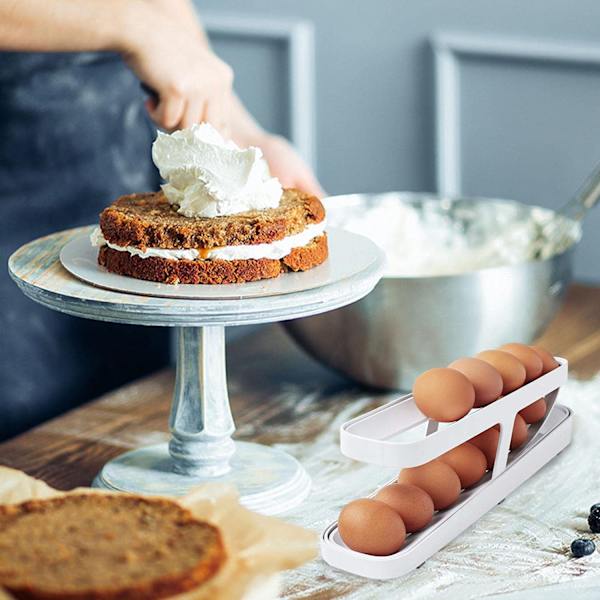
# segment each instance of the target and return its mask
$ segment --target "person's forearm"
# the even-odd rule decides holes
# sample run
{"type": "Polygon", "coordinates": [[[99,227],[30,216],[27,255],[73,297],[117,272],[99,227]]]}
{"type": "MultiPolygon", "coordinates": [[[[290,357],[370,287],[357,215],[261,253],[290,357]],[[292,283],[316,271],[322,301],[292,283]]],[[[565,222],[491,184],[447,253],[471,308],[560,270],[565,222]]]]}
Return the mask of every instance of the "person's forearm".
{"type": "MultiPolygon", "coordinates": [[[[255,120],[235,93],[230,106],[230,129],[229,133],[234,141],[243,147],[251,145],[260,145],[268,135],[255,120]]],[[[195,34],[209,47],[209,42],[201,22],[190,0],[151,0],[157,5],[178,19],[184,27],[188,27],[195,34]]]]}
{"type": "MultiPolygon", "coordinates": [[[[234,93],[230,108],[230,125],[228,133],[236,143],[243,147],[251,145],[260,145],[268,134],[264,131],[245,107],[238,97],[234,93]]],[[[200,37],[203,43],[209,46],[209,41],[202,24],[190,0],[151,0],[178,20],[181,24],[200,37]]]]}
{"type": "Polygon", "coordinates": [[[191,0],[146,0],[151,2],[156,6],[160,7],[163,12],[178,21],[182,26],[195,35],[197,35],[202,42],[207,47],[211,46],[197,12],[191,0]]]}
{"type": "Polygon", "coordinates": [[[133,11],[138,11],[139,18],[143,19],[144,1],[137,0],[0,0],[0,49],[14,51],[90,51],[121,50],[125,44],[126,35],[134,22],[133,11]]]}

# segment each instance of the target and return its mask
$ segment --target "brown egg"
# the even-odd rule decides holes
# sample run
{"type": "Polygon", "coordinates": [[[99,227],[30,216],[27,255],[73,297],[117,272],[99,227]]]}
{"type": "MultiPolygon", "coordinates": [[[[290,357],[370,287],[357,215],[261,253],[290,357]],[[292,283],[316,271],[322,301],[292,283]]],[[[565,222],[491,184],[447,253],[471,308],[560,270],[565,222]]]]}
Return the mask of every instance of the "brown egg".
{"type": "Polygon", "coordinates": [[[398,483],[414,485],[424,490],[432,499],[436,510],[441,510],[446,508],[453,504],[458,498],[461,491],[460,479],[454,470],[446,464],[438,460],[434,460],[421,466],[403,469],[398,476],[398,483]]]}
{"type": "Polygon", "coordinates": [[[469,440],[469,442],[479,448],[485,455],[487,463],[487,467],[490,471],[493,467],[498,446],[499,438],[499,431],[493,427],[487,430],[486,430],[469,440]]]}
{"type": "Polygon", "coordinates": [[[377,500],[369,499],[359,499],[351,502],[342,509],[338,518],[338,531],[345,544],[353,550],[367,554],[381,556],[389,555],[398,551],[403,545],[406,535],[405,525],[400,515],[386,504],[377,500]]]}
{"type": "Polygon", "coordinates": [[[510,449],[513,450],[518,448],[524,444],[527,440],[528,434],[528,428],[527,424],[521,415],[517,414],[515,418],[511,439],[510,445],[510,449]]]}
{"type": "Polygon", "coordinates": [[[420,530],[429,524],[433,518],[434,508],[433,500],[425,491],[413,485],[396,483],[384,487],[376,494],[375,499],[385,503],[398,513],[404,522],[407,532],[411,533],[420,530]]]}
{"type": "Polygon", "coordinates": [[[516,343],[509,343],[500,347],[500,350],[510,353],[521,362],[525,368],[526,372],[526,382],[532,381],[542,374],[543,366],[542,360],[535,350],[524,344],[516,343]]]}
{"type": "Polygon", "coordinates": [[[442,422],[456,421],[466,415],[473,407],[475,399],[475,391],[473,386],[466,376],[456,370],[447,368],[433,368],[421,374],[415,381],[413,388],[413,395],[416,404],[423,414],[431,419],[442,422]]]}
{"type": "Polygon", "coordinates": [[[502,394],[505,395],[513,391],[522,386],[526,378],[526,370],[522,363],[513,355],[503,351],[497,350],[487,350],[478,354],[477,357],[495,367],[499,372],[503,380],[503,387],[502,394]]]}
{"type": "Polygon", "coordinates": [[[439,460],[445,463],[453,469],[459,477],[462,488],[468,488],[479,482],[484,475],[487,469],[487,460],[485,455],[482,450],[473,444],[466,442],[440,456],[439,460]]]}
{"type": "Polygon", "coordinates": [[[503,381],[499,372],[490,364],[482,360],[475,358],[464,357],[453,361],[448,367],[457,370],[465,375],[473,385],[475,390],[475,397],[474,408],[481,407],[494,401],[500,397],[503,387],[503,381]]]}
{"type": "Polygon", "coordinates": [[[545,417],[547,408],[546,403],[544,398],[540,398],[540,399],[531,404],[520,411],[519,413],[527,424],[531,424],[536,423],[540,421],[545,417]]]}
{"type": "Polygon", "coordinates": [[[542,373],[544,374],[554,369],[559,366],[558,363],[550,353],[541,346],[530,346],[538,355],[542,359],[543,369],[542,373]]]}

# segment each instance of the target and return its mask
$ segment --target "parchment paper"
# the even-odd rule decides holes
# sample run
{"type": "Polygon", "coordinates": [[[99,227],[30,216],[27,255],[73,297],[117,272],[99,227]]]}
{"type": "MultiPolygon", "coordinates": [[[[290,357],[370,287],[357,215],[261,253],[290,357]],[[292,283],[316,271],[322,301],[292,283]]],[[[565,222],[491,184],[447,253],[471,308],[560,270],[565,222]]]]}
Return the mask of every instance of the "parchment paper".
{"type": "MultiPolygon", "coordinates": [[[[220,484],[206,484],[195,489],[192,493],[178,499],[179,503],[190,510],[195,516],[218,527],[223,537],[227,555],[227,559],[215,577],[197,590],[170,597],[174,600],[232,600],[256,598],[265,598],[268,592],[271,597],[275,594],[277,573],[283,570],[294,568],[315,557],[317,553],[317,533],[272,517],[261,516],[248,510],[239,504],[236,490],[232,486],[220,484]]],[[[0,466],[0,504],[16,503],[31,499],[48,498],[65,494],[19,471],[0,466]]],[[[109,492],[80,488],[65,493],[70,494],[104,494],[109,492]]],[[[7,600],[12,597],[0,588],[0,600],[7,600]]]]}

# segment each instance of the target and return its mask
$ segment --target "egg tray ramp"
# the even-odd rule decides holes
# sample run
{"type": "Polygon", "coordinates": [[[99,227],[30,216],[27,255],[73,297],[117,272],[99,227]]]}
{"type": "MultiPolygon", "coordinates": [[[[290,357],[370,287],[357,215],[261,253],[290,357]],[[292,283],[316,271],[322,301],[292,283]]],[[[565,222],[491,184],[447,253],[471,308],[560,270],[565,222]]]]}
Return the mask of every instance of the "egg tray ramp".
{"type": "Polygon", "coordinates": [[[560,387],[568,378],[568,361],[557,356],[557,368],[486,406],[474,410],[456,422],[440,424],[427,418],[417,407],[411,394],[406,395],[343,424],[340,431],[341,450],[344,455],[362,462],[395,468],[414,467],[428,462],[495,425],[501,426],[494,467],[476,486],[462,492],[456,503],[448,509],[435,513],[432,523],[421,531],[408,536],[402,550],[388,556],[375,556],[353,551],[345,545],[339,534],[336,521],[329,525],[321,535],[321,553],[324,560],[331,565],[349,572],[374,579],[388,579],[401,576],[417,568],[471,525],[545,465],[570,443],[572,432],[572,414],[569,408],[555,403],[560,387]],[[547,411],[544,420],[529,427],[527,442],[521,448],[508,452],[515,417],[518,412],[541,397],[546,397],[547,411]]]}

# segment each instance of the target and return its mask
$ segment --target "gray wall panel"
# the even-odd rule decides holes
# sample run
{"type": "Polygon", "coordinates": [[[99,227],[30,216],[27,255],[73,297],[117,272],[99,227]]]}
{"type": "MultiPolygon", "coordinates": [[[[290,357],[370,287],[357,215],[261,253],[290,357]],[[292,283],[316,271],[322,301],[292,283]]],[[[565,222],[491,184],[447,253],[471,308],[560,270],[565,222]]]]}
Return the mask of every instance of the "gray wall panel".
{"type": "MultiPolygon", "coordinates": [[[[572,193],[600,159],[600,67],[585,67],[524,61],[466,60],[461,67],[462,188],[466,193],[476,195],[484,194],[517,199],[529,203],[558,208],[572,193]]],[[[578,277],[599,280],[600,246],[597,233],[600,229],[600,209],[591,214],[586,224],[577,267],[578,277]]]]}
{"type": "MultiPolygon", "coordinates": [[[[370,2],[354,0],[196,0],[199,10],[221,15],[310,20],[314,24],[316,63],[316,120],[317,172],[329,193],[398,189],[435,190],[435,160],[432,37],[442,31],[513,37],[562,43],[600,44],[600,3],[595,0],[376,0],[370,2]]],[[[600,156],[600,70],[593,67],[559,67],[530,61],[461,59],[461,145],[464,192],[505,196],[555,207],[568,196],[600,156]]],[[[281,97],[274,102],[270,95],[284,78],[280,48],[271,42],[250,48],[247,41],[217,40],[217,49],[237,69],[237,87],[265,125],[282,130],[290,114],[281,97]],[[248,77],[245,72],[253,69],[256,75],[248,77]]],[[[577,276],[600,283],[600,242],[595,241],[594,231],[600,230],[600,208],[586,228],[586,239],[577,260],[577,276]]]]}
{"type": "Polygon", "coordinates": [[[288,79],[286,75],[287,67],[287,47],[281,40],[250,38],[246,36],[236,36],[217,34],[211,37],[211,42],[216,53],[235,69],[235,84],[245,104],[261,124],[268,129],[286,136],[290,135],[289,126],[288,79]]]}
{"type": "Polygon", "coordinates": [[[557,207],[600,157],[600,134],[596,124],[600,124],[600,68],[587,68],[523,61],[469,60],[461,66],[461,105],[463,176],[463,189],[470,193],[493,193],[557,207]]]}

